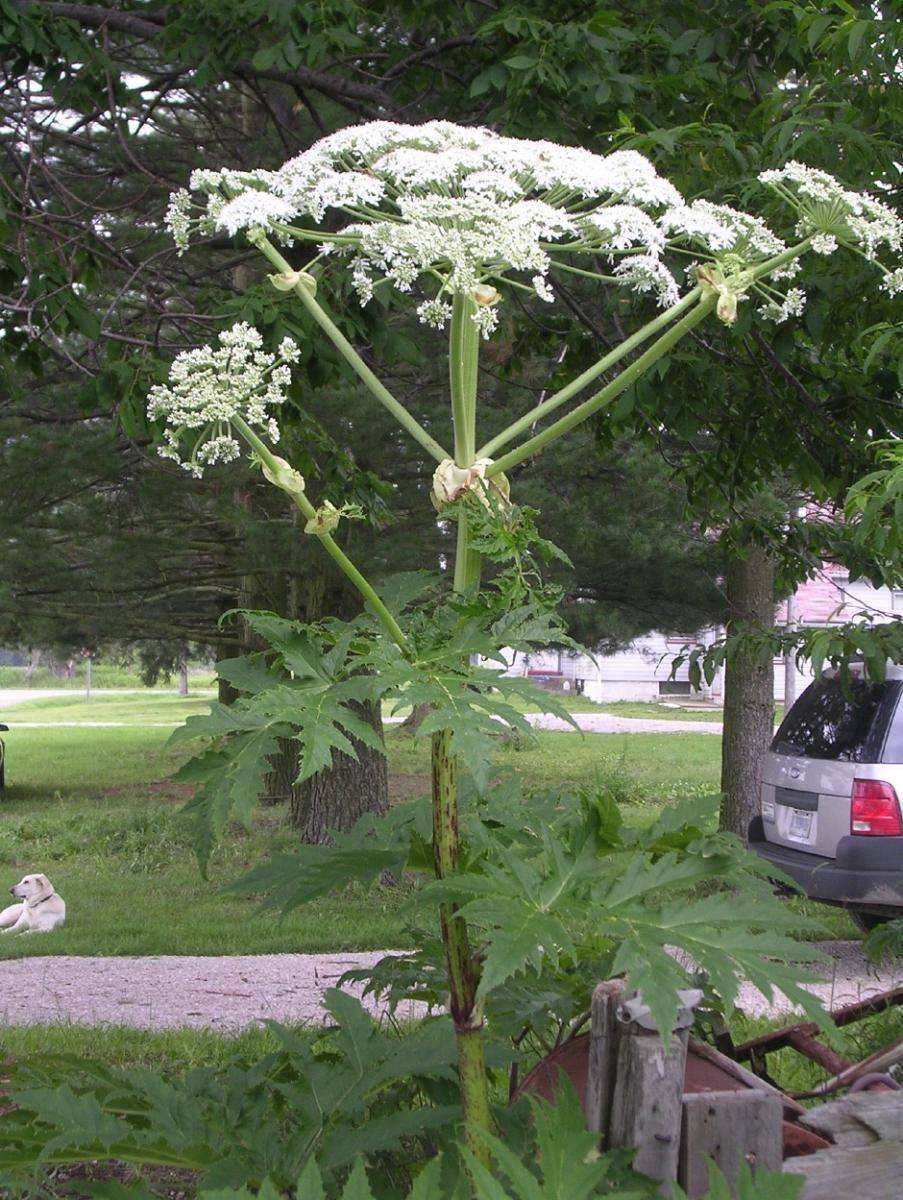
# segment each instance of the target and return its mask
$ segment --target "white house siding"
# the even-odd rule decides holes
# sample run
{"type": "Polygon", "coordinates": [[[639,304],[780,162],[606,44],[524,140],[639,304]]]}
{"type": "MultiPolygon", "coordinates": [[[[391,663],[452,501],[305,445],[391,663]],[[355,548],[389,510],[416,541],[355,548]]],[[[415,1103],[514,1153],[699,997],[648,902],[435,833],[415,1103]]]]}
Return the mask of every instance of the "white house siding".
{"type": "Polygon", "coordinates": [[[651,633],[633,641],[626,649],[611,655],[598,657],[597,664],[586,677],[582,692],[589,698],[601,703],[621,700],[642,701],[653,701],[663,697],[689,692],[689,674],[687,664],[681,665],[672,680],[671,673],[673,658],[688,644],[694,644],[705,635],[671,636],[659,633],[651,633]]]}
{"type": "MultiPolygon", "coordinates": [[[[710,686],[704,685],[701,692],[690,691],[688,665],[683,665],[671,681],[671,663],[685,645],[709,644],[723,635],[723,629],[707,629],[686,636],[651,633],[632,642],[624,651],[594,659],[549,649],[529,656],[509,654],[509,674],[530,676],[579,691],[600,704],[619,700],[650,701],[681,695],[673,684],[683,685],[683,695],[720,703],[723,698],[723,674],[720,670],[710,686]]],[[[903,616],[903,591],[892,592],[889,588],[876,589],[861,581],[850,584],[844,570],[827,563],[814,578],[803,583],[796,593],[794,618],[797,624],[823,626],[845,622],[867,614],[878,620],[903,616]]],[[[776,702],[784,700],[785,674],[783,658],[774,660],[774,689],[776,702]]],[[[801,671],[796,669],[795,692],[797,696],[813,679],[811,667],[806,663],[801,671]]],[[[776,624],[784,624],[787,615],[784,603],[776,611],[776,624]]]]}

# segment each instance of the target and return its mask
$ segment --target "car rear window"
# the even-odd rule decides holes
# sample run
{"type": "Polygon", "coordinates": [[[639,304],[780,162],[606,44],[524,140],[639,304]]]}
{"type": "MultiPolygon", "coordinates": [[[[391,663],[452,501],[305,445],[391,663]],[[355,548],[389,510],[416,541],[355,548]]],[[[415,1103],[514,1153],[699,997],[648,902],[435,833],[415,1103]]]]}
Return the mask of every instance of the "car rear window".
{"type": "Polygon", "coordinates": [[[780,727],[771,745],[773,751],[780,754],[839,761],[868,762],[899,761],[901,737],[888,738],[903,683],[897,680],[881,683],[853,680],[844,688],[835,680],[819,680],[809,686],[792,707],[780,727]]]}

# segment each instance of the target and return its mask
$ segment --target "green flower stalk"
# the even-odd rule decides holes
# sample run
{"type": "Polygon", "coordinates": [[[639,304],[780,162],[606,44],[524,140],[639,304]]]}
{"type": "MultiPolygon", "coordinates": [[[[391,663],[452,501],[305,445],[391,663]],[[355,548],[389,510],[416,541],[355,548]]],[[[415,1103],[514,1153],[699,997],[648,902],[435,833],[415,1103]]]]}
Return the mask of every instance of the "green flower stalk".
{"type": "MultiPolygon", "coordinates": [[[[828,175],[793,163],[761,179],[793,208],[799,242],[787,246],[759,217],[701,200],[687,202],[647,159],[630,150],[599,156],[581,149],[515,139],[439,121],[411,127],[380,122],[339,131],[273,171],[199,171],[191,179],[191,191],[202,198],[198,209],[189,191],[174,195],[167,221],[182,251],[197,231],[244,235],[275,270],[269,280],[287,302],[299,302],[360,381],[434,463],[432,497],[440,512],[467,493],[506,504],[509,490],[506,473],[584,422],[636,382],[695,327],[712,314],[730,326],[743,303],[758,296],[762,317],[781,321],[802,311],[806,297],[797,286],[782,293],[778,287],[796,276],[805,253],[830,254],[845,246],[876,264],[889,294],[903,289],[902,268],[878,263],[879,252],[897,254],[903,244],[903,224],[879,202],[846,190],[828,175]],[[557,271],[654,300],[663,310],[565,386],[481,444],[478,407],[479,345],[497,329],[510,291],[552,304],[557,271]],[[448,330],[448,373],[454,448],[450,453],[378,377],[326,312],[316,280],[335,264],[348,271],[359,301],[368,304],[377,285],[418,294],[417,317],[426,326],[448,330]],[[315,256],[297,270],[273,242],[316,246],[315,256]],[[519,440],[615,369],[599,389],[529,436],[519,440]]],[[[305,517],[305,533],[315,536],[406,656],[412,652],[404,632],[380,596],[332,537],[341,515],[356,516],[353,506],[315,505],[300,474],[269,448],[279,439],[278,413],[299,351],[290,338],[270,353],[257,330],[238,324],[220,335],[218,348],[203,347],[178,356],[169,383],[150,393],[149,415],[164,422],[162,452],[198,476],[210,464],[235,459],[245,443],[268,481],[285,493],[305,517]]],[[[484,1052],[483,1014],[477,998],[481,971],[464,918],[446,901],[439,909],[458,1059],[465,1143],[476,1161],[485,1165],[492,1122],[484,1052]]],[[[435,876],[446,880],[459,870],[458,762],[452,750],[452,729],[440,729],[432,734],[432,832],[435,876]]],[[[448,509],[457,523],[453,587],[461,594],[479,589],[481,568],[465,503],[448,509]]]]}

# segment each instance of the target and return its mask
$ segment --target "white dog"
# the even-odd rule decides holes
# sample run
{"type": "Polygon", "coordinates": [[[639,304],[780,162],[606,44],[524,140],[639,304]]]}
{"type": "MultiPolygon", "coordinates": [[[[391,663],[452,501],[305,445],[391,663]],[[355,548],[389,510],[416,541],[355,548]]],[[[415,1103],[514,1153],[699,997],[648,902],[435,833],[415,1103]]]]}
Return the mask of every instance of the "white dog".
{"type": "Polygon", "coordinates": [[[11,894],[21,900],[0,912],[0,929],[4,933],[34,933],[47,932],[64,923],[66,912],[65,902],[55,893],[52,885],[44,874],[25,875],[19,883],[10,889],[11,894]]]}

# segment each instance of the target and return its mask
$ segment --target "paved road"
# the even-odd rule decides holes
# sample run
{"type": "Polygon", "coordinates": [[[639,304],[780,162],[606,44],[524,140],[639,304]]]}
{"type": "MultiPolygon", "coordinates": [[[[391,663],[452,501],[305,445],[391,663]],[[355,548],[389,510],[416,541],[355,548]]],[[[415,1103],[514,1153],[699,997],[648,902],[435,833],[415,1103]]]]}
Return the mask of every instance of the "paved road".
{"type": "MultiPolygon", "coordinates": [[[[67,721],[36,721],[22,720],[17,716],[12,719],[13,727],[17,729],[58,728],[128,728],[139,725],[143,728],[172,728],[181,724],[180,720],[153,722],[143,720],[121,721],[93,721],[89,720],[67,721]]],[[[29,701],[70,697],[77,700],[84,700],[83,688],[30,688],[0,688],[0,721],[6,711],[29,701]]],[[[92,697],[146,694],[149,690],[142,688],[110,688],[98,689],[92,688],[92,697]]],[[[191,694],[193,698],[213,697],[216,693],[210,689],[195,689],[191,694]]],[[[175,692],[151,692],[152,695],[174,695],[175,692]]]]}
{"type": "MultiPolygon", "coordinates": [[[[651,718],[628,718],[605,713],[574,714],[574,720],[584,733],[669,733],[688,732],[721,735],[722,723],[712,721],[651,718]]],[[[574,730],[570,724],[558,717],[543,713],[527,714],[527,718],[536,729],[563,731],[574,730]]]]}
{"type": "MultiPolygon", "coordinates": [[[[721,735],[722,723],[713,721],[652,718],[628,718],[603,712],[573,714],[574,721],[583,733],[674,733],[688,732],[721,735]]],[[[552,731],[574,732],[574,727],[569,722],[547,713],[526,713],[526,718],[535,728],[552,731]]],[[[383,725],[401,724],[405,717],[386,717],[383,725]]]]}
{"type": "MultiPolygon", "coordinates": [[[[229,1032],[269,1019],[313,1023],[322,1020],[321,994],[351,967],[370,966],[386,952],[321,955],[288,954],[222,957],[173,956],[132,958],[34,957],[0,962],[0,1026],[61,1022],[92,1025],[107,1024],[149,1029],[186,1026],[229,1032]]],[[[903,984],[903,960],[888,961],[878,973],[864,962],[859,942],[833,941],[820,943],[830,960],[821,972],[824,982],[811,988],[832,1008],[903,984]]],[[[771,1005],[752,985],[743,985],[738,1005],[751,1015],[778,1015],[792,1010],[782,995],[771,1005]]],[[[366,1006],[377,1015],[380,1007],[369,999],[366,1006]]],[[[418,1015],[413,1005],[402,1016],[418,1015]]]]}

